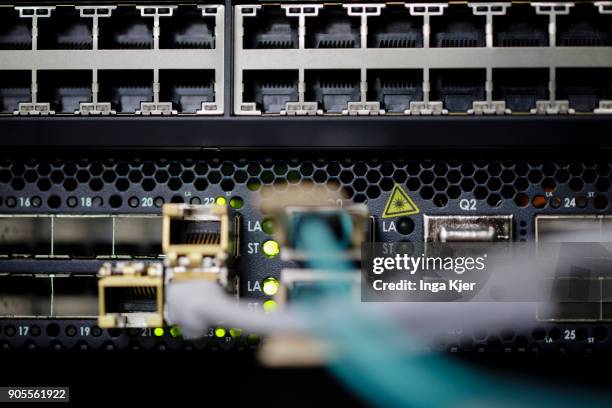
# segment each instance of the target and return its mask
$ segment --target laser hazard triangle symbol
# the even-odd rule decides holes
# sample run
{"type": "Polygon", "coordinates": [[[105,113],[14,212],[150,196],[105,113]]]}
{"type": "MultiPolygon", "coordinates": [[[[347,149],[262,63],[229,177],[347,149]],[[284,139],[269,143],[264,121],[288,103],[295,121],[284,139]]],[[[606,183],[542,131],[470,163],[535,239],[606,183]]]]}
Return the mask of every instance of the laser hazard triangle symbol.
{"type": "Polygon", "coordinates": [[[401,216],[419,214],[419,209],[402,187],[402,186],[396,183],[386,203],[382,216],[382,218],[391,218],[401,216]]]}

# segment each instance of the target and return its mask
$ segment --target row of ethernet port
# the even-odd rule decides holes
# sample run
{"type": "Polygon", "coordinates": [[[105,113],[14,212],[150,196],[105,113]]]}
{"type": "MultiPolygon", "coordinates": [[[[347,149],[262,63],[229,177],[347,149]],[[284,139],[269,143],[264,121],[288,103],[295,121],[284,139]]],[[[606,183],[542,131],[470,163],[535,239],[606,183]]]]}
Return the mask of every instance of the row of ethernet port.
{"type": "MultiPolygon", "coordinates": [[[[612,15],[609,6],[596,7],[593,3],[582,3],[572,6],[569,13],[556,16],[557,46],[612,46],[612,15]]],[[[160,18],[159,48],[215,48],[215,18],[210,16],[217,10],[212,7],[208,15],[203,16],[202,10],[194,6],[182,5],[160,18]]],[[[66,6],[58,6],[37,21],[37,49],[93,49],[92,18],[82,15],[77,8],[66,6]]],[[[378,16],[368,17],[367,48],[404,48],[423,47],[423,16],[413,15],[403,5],[386,5],[378,16]]],[[[151,49],[154,42],[154,21],[133,6],[119,6],[106,16],[99,19],[99,49],[151,49]]],[[[549,46],[549,16],[537,13],[535,8],[528,4],[514,4],[503,13],[494,17],[493,43],[495,47],[549,46]]],[[[472,8],[464,4],[451,4],[431,19],[431,47],[484,47],[486,43],[486,19],[484,15],[474,15],[472,8]]],[[[347,9],[339,5],[328,5],[318,11],[317,16],[307,17],[305,47],[310,48],[361,48],[360,17],[349,16],[347,9]]],[[[247,16],[244,21],[243,48],[298,48],[298,18],[286,16],[285,10],[277,6],[266,6],[256,12],[256,17],[247,16]]],[[[17,9],[10,7],[0,7],[0,49],[31,49],[33,36],[31,18],[21,17],[17,9]]]]}
{"type": "MultiPolygon", "coordinates": [[[[507,109],[514,113],[530,113],[536,108],[536,101],[550,100],[550,72],[549,68],[525,69],[504,69],[492,69],[492,101],[504,101],[507,109]]],[[[429,74],[429,101],[441,101],[449,113],[465,113],[472,109],[474,102],[486,100],[486,69],[430,69],[429,74]]],[[[612,99],[612,68],[557,68],[556,73],[555,100],[569,100],[569,106],[577,112],[593,112],[600,106],[598,102],[612,99]]],[[[424,75],[423,70],[367,70],[367,85],[366,100],[380,103],[380,108],[387,113],[403,114],[409,111],[411,102],[424,101],[423,85],[424,75]]],[[[316,103],[323,113],[335,114],[346,113],[349,102],[360,102],[361,93],[360,70],[305,70],[305,86],[304,101],[316,103]]],[[[243,75],[243,103],[255,103],[256,109],[265,114],[277,114],[283,112],[288,102],[298,101],[298,71],[244,70],[243,75]]]]}
{"type": "MultiPolygon", "coordinates": [[[[93,95],[93,72],[89,70],[38,70],[36,74],[36,101],[43,103],[49,103],[51,112],[74,114],[79,111],[81,103],[91,103],[93,95]]],[[[150,70],[97,70],[96,101],[109,102],[113,111],[120,113],[134,113],[141,110],[141,103],[154,101],[154,72],[150,70]]],[[[179,113],[195,113],[202,109],[202,103],[215,102],[214,81],[214,70],[159,70],[159,101],[172,102],[172,107],[179,113]]],[[[0,77],[0,112],[11,114],[19,110],[19,103],[28,103],[32,101],[32,71],[19,70],[21,71],[2,71],[0,77]]]]}
{"type": "MultiPolygon", "coordinates": [[[[154,20],[151,15],[156,12],[162,13],[159,22],[160,31],[159,40],[159,47],[165,49],[181,48],[212,49],[216,48],[215,23],[216,6],[207,6],[203,8],[181,4],[178,8],[164,8],[153,10],[149,15],[146,8],[142,10],[132,6],[118,6],[114,8],[104,8],[104,14],[98,17],[98,49],[152,49],[154,45],[154,20]]],[[[61,6],[42,8],[43,12],[23,10],[20,17],[20,11],[12,7],[0,7],[0,50],[23,50],[32,49],[33,41],[33,31],[32,16],[37,15],[37,49],[92,49],[94,42],[94,13],[71,6],[61,6]]]]}
{"type": "MultiPolygon", "coordinates": [[[[556,46],[612,46],[612,3],[554,3],[571,5],[567,14],[560,9],[540,10],[528,3],[497,3],[505,6],[493,10],[493,47],[545,47],[550,45],[549,13],[556,13],[556,46]]],[[[367,44],[362,44],[360,15],[352,14],[343,5],[326,5],[321,9],[312,8],[305,20],[304,48],[421,48],[424,44],[424,17],[418,8],[416,13],[402,4],[387,4],[377,11],[373,7],[367,17],[367,44]]],[[[467,4],[455,4],[431,3],[440,7],[431,17],[429,24],[430,47],[486,47],[486,16],[467,4]]],[[[260,9],[243,6],[245,15],[243,25],[243,49],[299,48],[299,29],[298,18],[279,6],[265,6],[260,9]]]]}

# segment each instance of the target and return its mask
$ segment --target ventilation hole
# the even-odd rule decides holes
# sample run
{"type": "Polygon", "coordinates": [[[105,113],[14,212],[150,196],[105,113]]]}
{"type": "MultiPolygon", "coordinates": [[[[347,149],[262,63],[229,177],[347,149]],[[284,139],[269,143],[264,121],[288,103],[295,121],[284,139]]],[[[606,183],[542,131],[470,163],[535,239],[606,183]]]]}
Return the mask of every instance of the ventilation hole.
{"type": "Polygon", "coordinates": [[[182,196],[178,195],[173,195],[170,201],[171,203],[180,204],[184,203],[184,199],[182,196]]]}
{"type": "Polygon", "coordinates": [[[130,184],[127,178],[121,178],[116,181],[115,186],[119,191],[125,191],[129,189],[130,184]]]}
{"type": "Polygon", "coordinates": [[[313,180],[318,183],[321,183],[325,181],[327,177],[327,176],[324,170],[318,170],[313,173],[313,180]]]}
{"type": "Polygon", "coordinates": [[[577,178],[572,178],[569,183],[569,187],[571,191],[576,192],[578,192],[582,190],[584,186],[583,182],[581,179],[577,178]]]}
{"type": "Polygon", "coordinates": [[[501,188],[502,184],[501,180],[499,178],[493,177],[494,178],[490,178],[487,184],[487,188],[488,187],[490,191],[497,191],[501,188]]]}
{"type": "Polygon", "coordinates": [[[195,177],[195,173],[189,170],[187,170],[181,173],[180,180],[184,183],[191,183],[194,181],[195,177]]]}
{"type": "Polygon", "coordinates": [[[473,180],[469,178],[465,178],[467,179],[463,179],[460,185],[462,190],[465,192],[471,192],[475,188],[475,184],[473,180]]]}
{"type": "Polygon", "coordinates": [[[234,178],[236,182],[241,184],[245,183],[248,177],[248,176],[247,172],[243,170],[239,170],[234,174],[234,178]]]}
{"type": "Polygon", "coordinates": [[[247,181],[247,188],[251,191],[257,191],[261,186],[261,184],[258,179],[254,178],[252,178],[247,181]]]}
{"type": "Polygon", "coordinates": [[[534,207],[540,209],[545,207],[547,201],[545,197],[541,195],[537,195],[535,196],[534,197],[532,203],[534,207]]]}
{"type": "Polygon", "coordinates": [[[101,191],[104,186],[104,184],[102,180],[98,178],[97,178],[90,180],[89,186],[92,191],[101,191]]]}
{"type": "Polygon", "coordinates": [[[168,183],[168,188],[172,191],[176,191],[180,190],[183,184],[181,180],[178,178],[174,177],[170,179],[168,183]]]}
{"type": "Polygon", "coordinates": [[[422,172],[419,177],[422,183],[427,184],[429,184],[433,182],[434,178],[434,174],[433,172],[429,170],[426,170],[422,172]]]}
{"type": "Polygon", "coordinates": [[[301,174],[296,170],[292,170],[288,173],[287,174],[287,181],[292,184],[296,184],[300,182],[301,180],[301,174]]]}
{"type": "Polygon", "coordinates": [[[608,201],[606,197],[604,196],[599,195],[594,198],[594,205],[596,209],[606,209],[608,205],[608,201]]]}
{"type": "Polygon", "coordinates": [[[304,176],[310,176],[312,175],[314,171],[314,167],[312,163],[308,162],[304,163],[300,166],[300,173],[304,176]]]}
{"type": "Polygon", "coordinates": [[[23,179],[19,178],[14,178],[11,182],[11,186],[14,190],[19,191],[23,190],[25,186],[25,183],[23,179]]]}
{"type": "Polygon", "coordinates": [[[546,337],[546,333],[545,329],[541,328],[535,328],[532,332],[532,338],[537,341],[542,341],[546,337]]]}
{"type": "Polygon", "coordinates": [[[391,191],[394,185],[393,179],[389,177],[386,177],[382,179],[380,183],[380,187],[382,190],[386,192],[391,191]]]}
{"type": "Polygon", "coordinates": [[[472,176],[470,175],[474,174],[475,168],[473,164],[468,162],[469,163],[464,163],[462,164],[460,169],[461,173],[465,176],[472,176]]]}
{"type": "Polygon", "coordinates": [[[353,199],[356,203],[364,203],[366,201],[367,197],[363,194],[359,193],[361,194],[356,194],[353,199]]]}
{"type": "Polygon", "coordinates": [[[556,184],[554,179],[550,178],[545,178],[542,182],[541,184],[543,191],[547,192],[551,192],[555,191],[556,188],[556,184]]]}
{"type": "Polygon", "coordinates": [[[235,184],[233,180],[229,178],[227,178],[222,180],[221,185],[220,185],[223,191],[231,191],[235,188],[235,184]]]}
{"type": "Polygon", "coordinates": [[[598,191],[603,192],[607,192],[610,188],[610,180],[606,178],[599,178],[596,183],[596,187],[598,191]]]}
{"type": "Polygon", "coordinates": [[[474,173],[474,181],[478,184],[482,184],[486,183],[488,179],[488,175],[486,171],[482,170],[479,170],[474,173]]]}
{"type": "Polygon", "coordinates": [[[447,189],[448,184],[447,180],[441,177],[440,178],[436,178],[433,185],[436,190],[439,191],[443,191],[447,189]]]}
{"type": "Polygon", "coordinates": [[[47,201],[47,205],[51,208],[55,209],[60,207],[61,203],[61,201],[60,197],[56,195],[53,195],[49,197],[47,201]]]}
{"type": "MultiPolygon", "coordinates": [[[[400,170],[396,170],[393,176],[394,181],[399,184],[403,184],[407,179],[408,178],[406,172],[400,170]]],[[[413,180],[415,179],[410,179],[413,180]]]]}
{"type": "Polygon", "coordinates": [[[420,194],[423,199],[428,200],[432,198],[434,194],[434,191],[432,187],[428,186],[424,186],[420,191],[420,194]]]}
{"type": "Polygon", "coordinates": [[[461,190],[458,186],[454,185],[453,185],[449,187],[448,188],[446,192],[449,198],[451,199],[455,199],[459,198],[461,194],[461,190]]]}
{"type": "Polygon", "coordinates": [[[371,186],[367,189],[366,194],[369,199],[375,199],[379,197],[381,193],[380,188],[376,186],[371,186]]]}
{"type": "Polygon", "coordinates": [[[354,181],[353,186],[353,187],[356,191],[361,192],[365,191],[367,187],[367,182],[363,179],[358,179],[354,181]]]}
{"type": "Polygon", "coordinates": [[[406,183],[406,187],[411,191],[417,191],[421,186],[420,180],[416,178],[410,178],[406,183]]]}
{"type": "Polygon", "coordinates": [[[46,326],[46,332],[49,337],[57,337],[60,333],[60,328],[58,324],[53,323],[46,326]]]}
{"type": "Polygon", "coordinates": [[[122,206],[122,198],[118,195],[112,195],[109,200],[109,205],[113,208],[118,208],[122,206]]]}
{"type": "Polygon", "coordinates": [[[367,172],[366,176],[367,180],[371,183],[376,183],[381,179],[381,175],[379,171],[375,170],[371,170],[367,172]]]}
{"type": "Polygon", "coordinates": [[[155,181],[153,179],[147,178],[142,181],[142,186],[143,190],[148,192],[153,191],[156,185],[155,181]]]}
{"type": "Polygon", "coordinates": [[[529,203],[529,199],[528,195],[520,193],[516,195],[515,200],[516,205],[520,207],[526,207],[529,203]]]}
{"type": "Polygon", "coordinates": [[[197,178],[199,179],[195,180],[194,185],[195,189],[199,191],[204,191],[208,187],[208,183],[205,178],[197,178]]]}
{"type": "Polygon", "coordinates": [[[516,180],[514,183],[514,187],[519,191],[524,191],[528,189],[529,187],[529,183],[527,179],[522,177],[517,179],[516,180]]]}
{"type": "Polygon", "coordinates": [[[605,341],[608,336],[607,330],[606,328],[601,326],[598,326],[593,329],[593,336],[596,341],[605,341]]]}
{"type": "Polygon", "coordinates": [[[479,186],[474,189],[474,195],[476,199],[482,200],[486,198],[488,193],[488,189],[482,186],[479,186]]]}
{"type": "Polygon", "coordinates": [[[494,208],[497,207],[501,206],[502,202],[502,197],[497,194],[492,194],[487,198],[487,202],[489,206],[494,208]]]}
{"type": "Polygon", "coordinates": [[[234,173],[235,169],[234,165],[230,162],[225,162],[221,167],[221,173],[225,176],[230,176],[234,173]]]}
{"type": "Polygon", "coordinates": [[[448,203],[448,199],[446,195],[444,194],[436,194],[433,199],[434,204],[438,207],[444,207],[448,203]]]}

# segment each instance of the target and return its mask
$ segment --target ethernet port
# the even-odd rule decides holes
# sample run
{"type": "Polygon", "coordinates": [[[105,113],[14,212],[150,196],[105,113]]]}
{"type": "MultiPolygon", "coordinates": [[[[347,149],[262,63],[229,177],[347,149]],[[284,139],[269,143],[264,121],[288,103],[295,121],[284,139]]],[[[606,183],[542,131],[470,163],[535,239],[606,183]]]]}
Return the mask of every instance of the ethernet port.
{"type": "Polygon", "coordinates": [[[160,48],[165,49],[215,49],[215,18],[211,16],[203,16],[200,8],[185,5],[174,9],[173,15],[169,17],[165,17],[161,20],[160,37],[160,48]]]}
{"type": "Polygon", "coordinates": [[[415,70],[368,70],[368,101],[379,101],[381,108],[390,113],[402,113],[410,108],[410,102],[423,100],[423,92],[422,87],[423,75],[422,70],[417,69],[415,70]]]}
{"type": "Polygon", "coordinates": [[[319,107],[326,113],[341,113],[347,109],[349,102],[356,102],[360,101],[360,70],[310,70],[305,72],[305,80],[306,86],[305,101],[316,101],[319,107]]]}
{"type": "Polygon", "coordinates": [[[244,18],[244,28],[243,47],[246,49],[277,49],[298,48],[298,19],[294,17],[286,17],[285,10],[278,8],[264,7],[256,11],[256,16],[244,18]]]}
{"type": "Polygon", "coordinates": [[[32,20],[28,18],[20,18],[18,11],[11,7],[0,7],[0,50],[26,50],[32,48],[32,20]]]}
{"type": "Polygon", "coordinates": [[[197,264],[205,257],[224,256],[228,252],[229,240],[229,220],[226,207],[220,206],[208,207],[201,205],[173,204],[166,204],[163,208],[163,227],[162,247],[164,252],[172,261],[182,257],[186,257],[197,264]]]}
{"type": "Polygon", "coordinates": [[[494,16],[494,45],[497,47],[544,47],[549,45],[549,38],[548,29],[549,17],[546,15],[539,15],[535,13],[535,9],[529,4],[514,4],[507,9],[505,15],[494,16]]]}
{"type": "Polygon", "coordinates": [[[139,262],[123,262],[115,264],[104,264],[100,270],[100,278],[98,282],[99,310],[98,325],[103,328],[144,327],[158,327],[163,325],[163,286],[162,269],[160,264],[147,264],[139,262]]]}
{"type": "Polygon", "coordinates": [[[545,68],[519,69],[515,68],[493,69],[493,100],[498,100],[505,101],[507,107],[513,112],[519,112],[524,113],[529,112],[536,107],[536,100],[549,100],[549,91],[548,87],[549,77],[549,70],[545,68]]]}
{"type": "Polygon", "coordinates": [[[243,101],[248,102],[255,102],[258,110],[264,113],[279,113],[284,110],[287,102],[293,102],[298,101],[298,71],[284,70],[248,70],[243,73],[244,89],[243,101]]]}
{"type": "Polygon", "coordinates": [[[559,15],[557,18],[557,46],[608,46],[612,45],[612,14],[600,14],[597,8],[590,3],[577,4],[571,9],[569,15],[559,15]]]}
{"type": "Polygon", "coordinates": [[[149,17],[142,17],[138,9],[131,7],[122,6],[112,11],[111,17],[99,19],[99,49],[149,49],[153,48],[153,18],[149,17]]]}
{"type": "Polygon", "coordinates": [[[98,72],[99,94],[98,99],[103,102],[110,102],[113,110],[122,113],[134,113],[139,110],[142,102],[149,102],[153,101],[153,72],[150,70],[101,70],[98,72]]]}
{"type": "Polygon", "coordinates": [[[471,109],[474,101],[483,101],[485,97],[486,70],[482,69],[437,69],[430,72],[431,93],[430,98],[433,101],[442,101],[444,108],[451,112],[459,112],[464,113],[471,109]]]}
{"type": "Polygon", "coordinates": [[[9,70],[0,72],[0,113],[12,113],[18,110],[19,103],[26,103],[31,101],[31,71],[26,71],[9,70]]]}
{"type": "Polygon", "coordinates": [[[38,27],[39,31],[38,40],[38,49],[91,49],[93,44],[92,33],[92,18],[81,18],[78,10],[74,8],[62,7],[58,7],[52,13],[51,18],[46,18],[38,19],[38,27]]]}
{"type": "Polygon", "coordinates": [[[560,68],[556,70],[557,91],[557,95],[560,100],[568,100],[571,108],[578,112],[590,112],[599,107],[599,100],[612,100],[612,68],[560,68]]]}
{"type": "Polygon", "coordinates": [[[360,19],[356,17],[349,17],[346,9],[330,6],[328,6],[318,11],[320,16],[307,19],[306,36],[306,48],[360,48],[361,44],[360,37],[360,19]]]}
{"type": "Polygon", "coordinates": [[[52,111],[64,113],[73,113],[79,110],[81,102],[90,102],[92,98],[92,75],[91,71],[85,70],[78,70],[56,71],[44,70],[38,72],[37,80],[38,84],[38,99],[43,102],[50,102],[52,111]]]}
{"type": "Polygon", "coordinates": [[[399,8],[389,6],[388,8],[382,9],[382,14],[377,17],[372,17],[368,19],[368,48],[418,48],[423,47],[423,16],[411,16],[405,7],[399,8]]]}
{"type": "Polygon", "coordinates": [[[472,9],[464,5],[452,4],[444,11],[443,16],[436,16],[431,18],[431,47],[455,48],[464,47],[485,47],[485,26],[486,20],[485,16],[476,16],[472,14],[472,9]]]}
{"type": "Polygon", "coordinates": [[[215,101],[214,84],[214,70],[160,70],[160,100],[166,102],[171,101],[174,109],[181,113],[195,113],[202,109],[202,103],[215,101]]]}

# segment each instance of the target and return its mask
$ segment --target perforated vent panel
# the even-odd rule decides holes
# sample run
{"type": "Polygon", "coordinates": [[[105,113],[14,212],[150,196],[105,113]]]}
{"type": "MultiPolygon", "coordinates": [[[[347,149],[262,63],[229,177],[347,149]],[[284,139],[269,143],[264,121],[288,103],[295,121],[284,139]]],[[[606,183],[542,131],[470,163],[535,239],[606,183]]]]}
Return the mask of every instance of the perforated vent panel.
{"type": "Polygon", "coordinates": [[[308,187],[307,181],[326,185],[333,190],[342,189],[346,196],[357,202],[374,201],[392,190],[395,183],[402,185],[417,198],[441,208],[458,199],[467,198],[479,200],[483,205],[494,208],[504,205],[541,208],[563,206],[562,197],[574,196],[579,208],[606,209],[608,205],[606,194],[610,189],[611,162],[482,160],[456,160],[440,161],[418,160],[329,160],[325,159],[307,160],[298,159],[248,158],[229,160],[220,157],[173,159],[81,159],[73,160],[5,159],[0,162],[0,207],[4,210],[66,210],[82,206],[80,200],[85,196],[92,201],[87,210],[132,210],[142,207],[142,197],[151,197],[154,207],[160,207],[165,202],[197,202],[204,196],[234,191],[258,191],[264,185],[272,185],[274,189],[282,191],[293,185],[308,187]]]}

